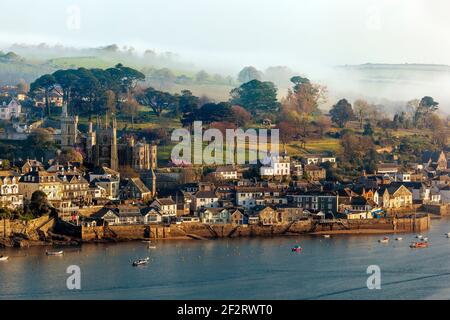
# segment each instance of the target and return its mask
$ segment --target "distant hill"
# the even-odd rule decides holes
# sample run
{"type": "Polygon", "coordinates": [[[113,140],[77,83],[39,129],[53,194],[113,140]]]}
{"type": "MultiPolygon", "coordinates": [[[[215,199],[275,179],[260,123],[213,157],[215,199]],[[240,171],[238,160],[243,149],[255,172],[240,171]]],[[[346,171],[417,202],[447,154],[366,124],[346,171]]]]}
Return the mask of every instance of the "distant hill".
{"type": "Polygon", "coordinates": [[[345,65],[334,68],[332,75],[328,80],[329,86],[334,95],[340,97],[346,97],[352,100],[359,98],[364,98],[383,103],[383,100],[388,100],[402,108],[403,102],[413,99],[420,98],[426,95],[432,96],[441,103],[441,109],[445,111],[450,111],[450,66],[438,64],[376,64],[369,63],[360,65],[345,65]]]}

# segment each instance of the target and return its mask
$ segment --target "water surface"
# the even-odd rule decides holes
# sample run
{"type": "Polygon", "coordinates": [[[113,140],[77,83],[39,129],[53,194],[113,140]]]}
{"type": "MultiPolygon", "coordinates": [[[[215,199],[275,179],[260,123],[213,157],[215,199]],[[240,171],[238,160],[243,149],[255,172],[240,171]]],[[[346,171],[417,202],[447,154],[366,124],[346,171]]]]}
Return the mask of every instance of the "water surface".
{"type": "Polygon", "coordinates": [[[432,220],[432,230],[422,233],[430,238],[429,249],[410,249],[409,244],[414,238],[414,234],[404,234],[402,242],[392,241],[388,244],[381,244],[376,241],[383,235],[346,235],[334,236],[330,239],[310,236],[267,238],[252,239],[248,238],[204,241],[158,241],[156,250],[149,250],[146,243],[138,242],[131,243],[87,245],[74,248],[65,248],[64,257],[49,257],[44,254],[47,248],[37,247],[26,249],[0,249],[0,254],[11,256],[9,262],[0,262],[0,299],[429,299],[450,299],[450,240],[443,235],[450,231],[450,219],[432,220]],[[71,291],[66,288],[67,267],[71,265],[78,265],[81,269],[81,291],[71,291]],[[378,265],[381,269],[381,290],[368,290],[366,284],[367,277],[366,270],[369,265],[378,265]],[[151,264],[141,267],[131,267],[132,260],[148,256],[152,259],[151,264]],[[303,253],[291,253],[291,246],[301,244],[303,253]]]}

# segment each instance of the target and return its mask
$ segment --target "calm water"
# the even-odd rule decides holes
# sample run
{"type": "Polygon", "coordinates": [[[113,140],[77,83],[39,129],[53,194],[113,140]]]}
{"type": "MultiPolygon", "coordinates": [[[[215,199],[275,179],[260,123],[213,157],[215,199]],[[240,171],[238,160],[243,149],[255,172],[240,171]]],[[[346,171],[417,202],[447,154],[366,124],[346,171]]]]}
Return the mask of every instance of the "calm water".
{"type": "Polygon", "coordinates": [[[66,248],[64,257],[46,257],[44,247],[19,250],[0,249],[0,254],[11,256],[9,262],[0,262],[0,299],[202,299],[427,299],[431,298],[450,299],[450,240],[442,235],[450,231],[450,219],[433,220],[431,232],[425,233],[431,241],[429,249],[412,249],[408,247],[415,235],[403,235],[403,242],[391,241],[387,246],[376,242],[382,236],[335,236],[330,239],[309,236],[266,239],[248,239],[205,241],[173,241],[157,242],[157,250],[147,250],[147,244],[141,242],[112,245],[84,245],[79,248],[66,248]],[[82,273],[82,291],[70,291],[66,289],[66,268],[70,265],[79,265],[82,273]],[[382,290],[368,290],[366,286],[367,275],[366,270],[369,265],[379,265],[382,273],[382,290]],[[130,265],[134,258],[151,256],[151,265],[135,268],[130,265]],[[292,253],[290,249],[297,242],[305,248],[302,254],[292,253]]]}

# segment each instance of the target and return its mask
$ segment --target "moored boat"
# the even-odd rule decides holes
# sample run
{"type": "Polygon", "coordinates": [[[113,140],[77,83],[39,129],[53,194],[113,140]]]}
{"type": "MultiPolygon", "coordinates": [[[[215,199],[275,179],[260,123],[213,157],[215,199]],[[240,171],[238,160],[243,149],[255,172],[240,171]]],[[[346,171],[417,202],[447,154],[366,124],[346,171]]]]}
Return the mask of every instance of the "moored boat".
{"type": "Polygon", "coordinates": [[[0,261],[7,261],[9,257],[7,256],[0,256],[0,261]]]}
{"type": "Polygon", "coordinates": [[[417,235],[416,238],[420,240],[424,239],[423,238],[423,235],[417,235]]]}
{"type": "Polygon", "coordinates": [[[428,242],[413,242],[410,244],[410,248],[427,248],[429,246],[428,242]]]}
{"type": "Polygon", "coordinates": [[[145,258],[136,260],[131,264],[134,266],[136,266],[145,265],[149,263],[150,259],[149,257],[145,258]]]}
{"type": "Polygon", "coordinates": [[[330,238],[331,236],[327,234],[322,237],[326,238],[330,238]]]}
{"type": "Polygon", "coordinates": [[[46,251],[46,255],[49,256],[59,256],[63,255],[64,252],[61,250],[59,251],[46,251]]]}
{"type": "Polygon", "coordinates": [[[404,239],[402,237],[398,237],[394,240],[398,241],[402,241],[404,239]]]}
{"type": "Polygon", "coordinates": [[[302,247],[299,245],[297,245],[292,248],[292,252],[300,252],[302,251],[302,247]]]}
{"type": "Polygon", "coordinates": [[[148,246],[148,249],[156,249],[156,246],[148,246]]]}
{"type": "Polygon", "coordinates": [[[389,238],[387,237],[382,238],[384,239],[377,240],[381,243],[388,243],[389,242],[389,238]]]}

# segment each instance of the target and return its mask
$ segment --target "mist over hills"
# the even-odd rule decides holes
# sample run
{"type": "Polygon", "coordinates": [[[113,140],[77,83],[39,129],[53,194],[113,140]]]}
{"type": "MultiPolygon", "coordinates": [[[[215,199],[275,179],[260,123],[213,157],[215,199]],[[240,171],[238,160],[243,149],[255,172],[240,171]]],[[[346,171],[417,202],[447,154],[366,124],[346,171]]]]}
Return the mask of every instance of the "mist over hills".
{"type": "MultiPolygon", "coordinates": [[[[205,95],[217,100],[227,100],[229,91],[238,85],[236,68],[220,74],[215,72],[213,67],[197,62],[186,61],[180,55],[170,52],[158,52],[154,50],[147,50],[139,52],[130,46],[109,45],[95,48],[84,48],[66,47],[61,45],[51,46],[44,44],[36,45],[14,44],[9,47],[0,49],[0,85],[14,85],[23,80],[30,83],[43,74],[50,73],[60,69],[64,69],[84,67],[89,68],[107,68],[119,63],[141,70],[151,79],[161,76],[160,73],[169,77],[168,81],[154,81],[150,84],[166,91],[178,91],[186,87],[198,95],[205,95]],[[196,79],[197,74],[203,70],[208,74],[208,79],[200,83],[196,79]]],[[[441,111],[450,112],[450,66],[442,64],[379,64],[367,63],[359,65],[347,65],[309,70],[307,74],[284,66],[269,67],[262,71],[262,80],[272,81],[278,86],[280,97],[284,96],[290,84],[289,80],[291,76],[298,74],[308,77],[311,81],[327,86],[329,94],[328,102],[323,106],[325,110],[339,99],[344,97],[352,101],[359,98],[364,98],[370,102],[384,105],[386,113],[394,113],[403,107],[406,101],[430,95],[440,102],[441,111]]]]}

